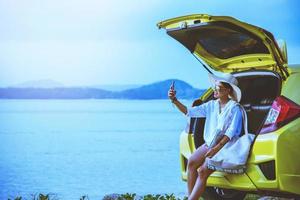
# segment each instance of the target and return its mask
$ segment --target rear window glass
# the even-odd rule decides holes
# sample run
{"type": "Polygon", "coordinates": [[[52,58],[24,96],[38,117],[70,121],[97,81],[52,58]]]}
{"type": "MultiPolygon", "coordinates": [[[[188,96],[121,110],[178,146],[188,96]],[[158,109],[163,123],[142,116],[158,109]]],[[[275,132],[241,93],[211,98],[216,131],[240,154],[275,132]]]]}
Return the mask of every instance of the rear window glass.
{"type": "Polygon", "coordinates": [[[219,58],[225,59],[246,54],[254,54],[261,53],[265,54],[269,53],[267,47],[258,38],[254,38],[254,36],[243,33],[230,29],[223,28],[217,27],[209,27],[211,28],[200,29],[197,31],[198,39],[198,43],[208,52],[219,58]]]}

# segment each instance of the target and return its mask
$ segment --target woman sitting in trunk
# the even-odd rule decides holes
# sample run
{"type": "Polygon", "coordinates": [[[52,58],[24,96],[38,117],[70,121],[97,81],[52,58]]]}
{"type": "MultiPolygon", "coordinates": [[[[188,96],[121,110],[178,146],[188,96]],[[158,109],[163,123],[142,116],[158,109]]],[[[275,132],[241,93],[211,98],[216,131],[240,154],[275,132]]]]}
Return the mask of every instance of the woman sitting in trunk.
{"type": "MultiPolygon", "coordinates": [[[[198,200],[204,191],[206,186],[207,178],[216,170],[223,170],[219,168],[214,168],[214,166],[209,166],[208,160],[218,153],[224,150],[228,146],[239,138],[242,129],[243,115],[243,111],[238,103],[241,98],[241,92],[237,85],[238,85],[236,78],[230,74],[223,74],[223,76],[218,77],[214,75],[209,75],[213,85],[215,100],[209,101],[199,106],[188,108],[179,101],[176,97],[176,92],[173,84],[170,88],[168,95],[173,104],[188,117],[205,117],[206,119],[204,131],[204,139],[205,143],[201,146],[192,154],[188,160],[187,171],[188,181],[187,179],[188,195],[189,200],[198,200]]],[[[225,155],[229,156],[236,156],[232,153],[225,155]]]]}

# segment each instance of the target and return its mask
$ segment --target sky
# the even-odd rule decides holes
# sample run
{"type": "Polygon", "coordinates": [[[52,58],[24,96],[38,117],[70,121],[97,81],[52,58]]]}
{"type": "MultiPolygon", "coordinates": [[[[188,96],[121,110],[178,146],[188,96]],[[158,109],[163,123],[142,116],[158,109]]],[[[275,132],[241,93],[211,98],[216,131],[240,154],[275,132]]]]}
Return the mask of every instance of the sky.
{"type": "Polygon", "coordinates": [[[273,33],[276,39],[284,39],[287,43],[289,64],[299,63],[300,40],[298,34],[300,27],[300,14],[297,10],[300,6],[297,0],[242,0],[185,0],[149,0],[145,1],[137,0],[26,0],[0,0],[0,87],[5,87],[28,81],[48,79],[59,82],[67,86],[85,86],[107,84],[146,84],[167,79],[174,78],[183,80],[198,88],[204,88],[208,86],[207,72],[203,69],[198,61],[180,44],[166,34],[164,30],[160,30],[156,27],[156,23],[163,20],[184,15],[201,13],[213,15],[225,15],[234,17],[242,21],[262,27],[273,33]]]}

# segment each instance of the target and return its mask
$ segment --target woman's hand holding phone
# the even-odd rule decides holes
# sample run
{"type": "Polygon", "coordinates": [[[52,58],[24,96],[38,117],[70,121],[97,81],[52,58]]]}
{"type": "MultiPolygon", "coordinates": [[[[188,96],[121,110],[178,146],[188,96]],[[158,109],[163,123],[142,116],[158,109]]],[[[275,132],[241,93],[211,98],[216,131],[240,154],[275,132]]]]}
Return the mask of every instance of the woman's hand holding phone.
{"type": "Polygon", "coordinates": [[[169,98],[172,102],[173,104],[176,99],[176,94],[175,85],[175,81],[172,81],[172,83],[168,92],[168,96],[169,98]]]}

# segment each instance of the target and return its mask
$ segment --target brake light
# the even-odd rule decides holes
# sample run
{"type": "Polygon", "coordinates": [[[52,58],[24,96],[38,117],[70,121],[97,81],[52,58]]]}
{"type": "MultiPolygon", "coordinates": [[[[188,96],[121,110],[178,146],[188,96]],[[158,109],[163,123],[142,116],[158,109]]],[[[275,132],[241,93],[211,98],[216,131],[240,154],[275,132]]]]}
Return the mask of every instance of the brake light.
{"type": "Polygon", "coordinates": [[[278,129],[283,126],[292,121],[300,116],[300,106],[294,102],[283,96],[278,96],[273,103],[271,108],[266,119],[262,129],[261,128],[260,134],[266,133],[277,130],[278,129]]]}

